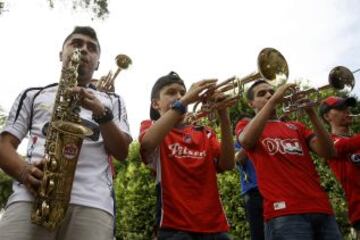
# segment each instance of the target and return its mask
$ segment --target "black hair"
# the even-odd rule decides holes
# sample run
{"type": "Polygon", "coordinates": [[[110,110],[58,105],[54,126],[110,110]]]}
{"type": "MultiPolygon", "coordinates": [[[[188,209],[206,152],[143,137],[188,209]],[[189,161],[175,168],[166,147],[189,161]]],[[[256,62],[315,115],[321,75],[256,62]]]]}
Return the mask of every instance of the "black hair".
{"type": "MultiPolygon", "coordinates": [[[[157,80],[153,86],[151,93],[151,101],[154,99],[158,99],[160,95],[160,90],[164,87],[171,84],[176,83],[182,85],[186,90],[186,87],[183,81],[180,77],[176,72],[171,71],[170,73],[166,75],[161,77],[157,80]]],[[[156,110],[151,106],[150,107],[150,116],[151,120],[156,120],[160,118],[160,115],[158,111],[156,110]]]]}
{"type": "Polygon", "coordinates": [[[70,39],[72,35],[77,34],[81,34],[87,36],[96,41],[100,52],[100,50],[101,50],[99,41],[98,40],[96,32],[92,27],[88,26],[76,26],[72,32],[66,37],[63,43],[63,47],[64,46],[66,42],[70,39]]]}
{"type": "Polygon", "coordinates": [[[253,90],[257,85],[262,84],[264,83],[269,84],[266,80],[262,79],[258,79],[260,80],[256,80],[249,88],[246,93],[246,96],[247,100],[251,100],[250,101],[254,99],[254,94],[253,90]]]}

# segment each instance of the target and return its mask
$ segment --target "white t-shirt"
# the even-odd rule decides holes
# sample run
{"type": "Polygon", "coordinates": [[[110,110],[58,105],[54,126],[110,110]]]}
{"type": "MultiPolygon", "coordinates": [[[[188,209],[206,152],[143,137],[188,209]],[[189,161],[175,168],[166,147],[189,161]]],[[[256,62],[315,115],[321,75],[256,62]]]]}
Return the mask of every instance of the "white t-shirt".
{"type": "MultiPolygon", "coordinates": [[[[84,139],[77,165],[72,190],[70,203],[101,209],[113,214],[114,208],[114,202],[112,197],[113,185],[111,170],[108,160],[108,156],[105,150],[104,143],[97,123],[92,118],[92,112],[81,107],[80,117],[85,125],[93,130],[94,134],[84,139]]],[[[17,98],[11,110],[4,128],[1,132],[9,132],[21,141],[29,132],[29,139],[26,160],[30,163],[36,163],[43,159],[45,148],[45,126],[50,120],[57,89],[57,85],[43,88],[33,88],[23,91],[17,98]]],[[[116,94],[111,95],[88,88],[93,91],[97,98],[106,106],[112,110],[114,117],[113,121],[122,131],[130,135],[125,104],[122,98],[116,94]]],[[[32,201],[33,197],[22,184],[14,180],[13,187],[14,193],[9,197],[8,204],[18,201],[32,201]]]]}

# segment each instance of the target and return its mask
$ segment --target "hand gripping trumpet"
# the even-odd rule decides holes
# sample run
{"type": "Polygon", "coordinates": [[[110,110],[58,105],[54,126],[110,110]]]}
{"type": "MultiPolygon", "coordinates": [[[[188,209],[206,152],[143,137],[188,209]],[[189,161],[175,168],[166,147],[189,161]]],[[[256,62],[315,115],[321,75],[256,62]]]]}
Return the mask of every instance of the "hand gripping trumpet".
{"type": "Polygon", "coordinates": [[[245,90],[244,89],[245,84],[261,79],[269,81],[286,81],[288,77],[289,73],[288,65],[283,55],[277,50],[273,48],[265,48],[258,54],[257,63],[258,70],[242,78],[239,78],[235,76],[228,79],[222,82],[215,87],[215,89],[211,89],[203,94],[201,100],[195,103],[193,108],[193,112],[186,115],[185,122],[189,124],[195,124],[201,117],[209,116],[211,121],[214,117],[215,110],[235,104],[237,99],[241,97],[245,90]],[[213,96],[219,92],[223,93],[226,99],[219,102],[217,102],[217,98],[213,96]],[[197,109],[201,102],[201,107],[199,111],[197,109]]]}
{"type": "Polygon", "coordinates": [[[127,69],[130,64],[132,64],[132,60],[128,56],[123,54],[120,54],[116,56],[115,61],[116,59],[116,64],[118,67],[114,74],[110,70],[109,73],[105,76],[101,77],[99,81],[97,81],[96,86],[97,90],[105,92],[113,92],[115,91],[114,86],[114,82],[121,70],[126,69],[127,69]]]}
{"type": "Polygon", "coordinates": [[[320,104],[321,100],[322,100],[321,96],[321,92],[330,89],[338,90],[342,90],[346,89],[350,91],[354,88],[355,84],[355,79],[353,73],[357,71],[352,72],[347,68],[343,66],[337,66],[332,69],[329,74],[328,79],[328,84],[322,86],[318,88],[311,88],[304,90],[296,90],[284,98],[283,106],[283,110],[285,114],[300,110],[309,106],[309,104],[315,105],[320,104]],[[312,102],[306,101],[301,101],[304,99],[310,99],[313,98],[312,102]]]}

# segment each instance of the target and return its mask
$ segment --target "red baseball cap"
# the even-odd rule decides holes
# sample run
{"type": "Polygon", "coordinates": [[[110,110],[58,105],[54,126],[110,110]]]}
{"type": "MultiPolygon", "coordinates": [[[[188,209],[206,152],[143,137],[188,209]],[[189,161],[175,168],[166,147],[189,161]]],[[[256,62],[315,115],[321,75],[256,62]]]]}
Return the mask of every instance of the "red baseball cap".
{"type": "Polygon", "coordinates": [[[326,113],[332,109],[336,109],[341,110],[345,108],[346,107],[355,107],[357,102],[355,98],[351,97],[344,98],[335,96],[330,96],[324,100],[320,105],[319,109],[319,113],[321,117],[326,113]]]}

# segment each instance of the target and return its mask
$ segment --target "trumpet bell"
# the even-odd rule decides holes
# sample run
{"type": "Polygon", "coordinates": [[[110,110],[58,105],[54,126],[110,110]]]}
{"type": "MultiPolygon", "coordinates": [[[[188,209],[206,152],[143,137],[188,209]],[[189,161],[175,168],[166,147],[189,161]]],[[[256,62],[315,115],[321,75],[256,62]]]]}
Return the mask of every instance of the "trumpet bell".
{"type": "Polygon", "coordinates": [[[334,88],[338,90],[342,90],[346,88],[347,88],[351,91],[354,88],[355,84],[355,79],[353,73],[347,68],[343,66],[337,66],[330,71],[328,79],[330,85],[334,88]]]}
{"type": "Polygon", "coordinates": [[[289,75],[289,71],[287,62],[283,55],[277,50],[273,48],[265,48],[259,53],[258,60],[258,69],[262,77],[269,81],[271,81],[276,80],[280,78],[284,81],[286,81],[289,75]]]}
{"type": "Polygon", "coordinates": [[[127,69],[130,64],[132,64],[132,62],[131,58],[124,54],[119,54],[118,56],[117,54],[115,61],[116,59],[116,63],[119,68],[123,69],[127,69]]]}

